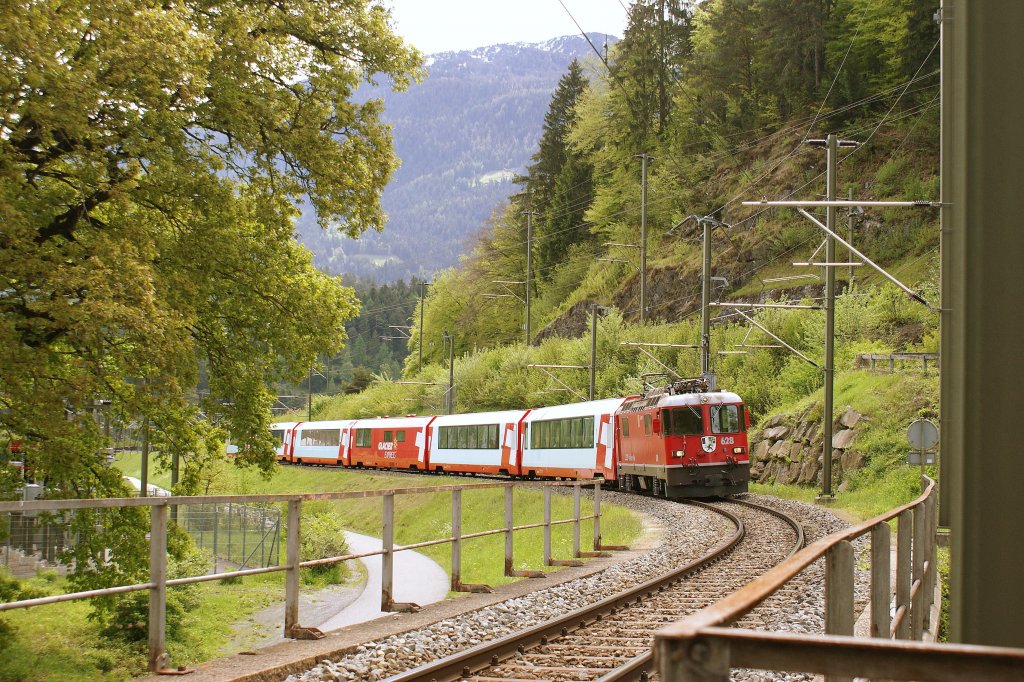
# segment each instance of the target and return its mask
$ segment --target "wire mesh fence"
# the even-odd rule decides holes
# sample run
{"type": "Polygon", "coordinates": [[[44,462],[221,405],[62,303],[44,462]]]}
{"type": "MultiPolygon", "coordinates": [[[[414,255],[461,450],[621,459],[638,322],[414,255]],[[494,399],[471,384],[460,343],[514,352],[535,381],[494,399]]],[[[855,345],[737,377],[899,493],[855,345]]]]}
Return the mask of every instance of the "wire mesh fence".
{"type": "Polygon", "coordinates": [[[177,509],[177,524],[190,535],[198,547],[209,552],[216,560],[213,568],[214,572],[276,566],[280,563],[280,550],[281,512],[277,507],[268,505],[249,505],[236,503],[186,505],[177,509]]]}
{"type": "Polygon", "coordinates": [[[0,565],[6,568],[9,573],[17,577],[26,577],[36,575],[39,571],[52,569],[63,570],[60,560],[67,548],[73,546],[75,539],[68,522],[63,516],[38,512],[32,513],[18,513],[10,512],[0,514],[0,565]]]}
{"type": "MultiPolygon", "coordinates": [[[[212,557],[210,572],[215,573],[280,565],[281,510],[275,506],[225,503],[176,507],[177,523],[193,540],[199,548],[212,557]]],[[[70,567],[70,551],[94,530],[94,524],[105,524],[101,513],[93,523],[73,527],[74,511],[66,511],[58,514],[42,512],[0,512],[0,565],[15,577],[31,577],[45,570],[56,570],[63,575],[70,567]]],[[[139,520],[148,524],[148,518],[139,520]]]]}

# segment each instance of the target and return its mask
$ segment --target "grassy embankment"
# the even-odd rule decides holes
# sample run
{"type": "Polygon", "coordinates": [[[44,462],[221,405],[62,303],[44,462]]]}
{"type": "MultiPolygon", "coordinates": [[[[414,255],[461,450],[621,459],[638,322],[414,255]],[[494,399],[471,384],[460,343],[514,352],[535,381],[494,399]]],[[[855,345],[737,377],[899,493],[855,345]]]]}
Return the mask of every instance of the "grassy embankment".
{"type": "MultiPolygon", "coordinates": [[[[0,658],[0,680],[121,680],[145,672],[145,645],[126,645],[101,637],[96,624],[88,619],[89,605],[82,601],[7,613],[1,618],[14,629],[0,658]]],[[[192,664],[252,647],[254,641],[234,630],[237,623],[243,628],[251,614],[283,598],[283,575],[275,574],[244,579],[237,584],[206,583],[197,587],[202,590],[201,607],[187,614],[179,636],[168,639],[168,649],[175,664],[192,664]]],[[[212,492],[241,494],[336,491],[365,489],[429,487],[450,484],[473,484],[474,478],[396,475],[300,467],[281,467],[271,481],[263,480],[257,473],[225,467],[212,492]]],[[[450,535],[450,494],[444,491],[396,497],[395,542],[406,544],[450,535]]],[[[498,585],[512,580],[503,576],[503,535],[464,541],[462,581],[498,585]]],[[[478,490],[463,493],[463,533],[470,533],[504,526],[502,490],[478,490]]],[[[346,528],[380,537],[381,501],[377,497],[349,501],[305,503],[312,511],[341,514],[346,528]]],[[[641,521],[623,508],[603,505],[602,536],[608,544],[629,544],[641,531],[641,521]]],[[[532,529],[515,534],[516,568],[542,568],[542,530],[532,529]]],[[[539,490],[516,491],[516,525],[543,521],[543,496],[539,490]]],[[[572,550],[571,523],[553,530],[553,553],[556,558],[569,558],[572,550]]],[[[52,575],[27,582],[52,594],[65,591],[65,580],[52,575]]],[[[572,497],[555,495],[552,507],[555,520],[572,516],[572,497]]],[[[447,570],[450,566],[450,545],[421,550],[447,570]]],[[[139,455],[122,457],[116,464],[128,475],[139,477],[139,455]]],[[[169,473],[157,469],[155,461],[150,464],[151,483],[169,488],[169,473]]],[[[584,523],[581,533],[583,549],[591,549],[591,526],[584,523]]],[[[589,514],[593,507],[585,498],[582,513],[589,514]]]]}

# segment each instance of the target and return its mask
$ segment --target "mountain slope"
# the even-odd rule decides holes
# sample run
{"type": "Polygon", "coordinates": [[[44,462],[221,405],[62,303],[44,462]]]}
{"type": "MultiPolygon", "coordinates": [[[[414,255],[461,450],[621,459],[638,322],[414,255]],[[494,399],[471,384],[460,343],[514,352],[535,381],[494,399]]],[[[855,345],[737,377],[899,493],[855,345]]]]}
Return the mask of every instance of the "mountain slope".
{"type": "MultiPolygon", "coordinates": [[[[371,277],[382,283],[415,276],[428,277],[437,270],[455,264],[466,249],[467,237],[480,229],[495,208],[517,189],[510,180],[524,170],[536,148],[544,113],[554,87],[572,59],[594,57],[593,50],[582,36],[566,36],[538,44],[503,44],[466,51],[438,53],[427,60],[428,77],[404,93],[393,93],[383,86],[363,88],[359,98],[382,97],[386,106],[382,118],[394,128],[395,150],[403,164],[383,194],[382,204],[389,217],[385,231],[355,240],[320,231],[311,215],[304,216],[298,227],[300,238],[316,255],[316,264],[325,271],[371,277]]],[[[589,34],[595,46],[616,40],[602,34],[589,34]]]]}

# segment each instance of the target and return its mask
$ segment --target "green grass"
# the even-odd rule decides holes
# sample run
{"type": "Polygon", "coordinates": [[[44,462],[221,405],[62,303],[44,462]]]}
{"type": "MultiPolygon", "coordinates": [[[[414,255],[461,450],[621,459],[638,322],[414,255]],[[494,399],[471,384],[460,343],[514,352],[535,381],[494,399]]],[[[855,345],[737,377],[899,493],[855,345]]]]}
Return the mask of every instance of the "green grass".
{"type": "MultiPolygon", "coordinates": [[[[127,643],[102,636],[96,623],[89,619],[90,607],[87,601],[75,601],[4,613],[0,620],[12,629],[0,655],[0,678],[6,682],[32,682],[46,680],[85,681],[101,679],[113,681],[130,679],[146,672],[146,642],[127,643]]],[[[193,665],[212,658],[248,648],[255,641],[234,635],[233,625],[239,618],[269,605],[283,594],[283,579],[280,574],[247,578],[243,584],[229,586],[208,582],[194,587],[201,593],[200,606],[186,615],[181,637],[167,639],[168,651],[174,664],[193,665]]],[[[56,595],[69,590],[64,578],[53,581],[34,578],[24,582],[56,595]]]]}
{"type": "MultiPolygon", "coordinates": [[[[146,672],[145,643],[128,644],[103,638],[96,623],[89,620],[90,606],[84,600],[4,613],[0,620],[12,628],[0,658],[0,680],[33,682],[37,680],[126,680],[146,672]]],[[[205,583],[193,588],[200,592],[199,607],[187,613],[178,638],[168,638],[168,651],[174,664],[190,665],[250,648],[259,642],[260,634],[243,626],[250,615],[284,598],[283,573],[244,578],[233,584],[205,583]]],[[[476,479],[445,476],[398,476],[378,473],[283,466],[270,481],[251,471],[229,467],[213,492],[241,494],[338,491],[389,488],[426,488],[438,485],[476,483],[476,479]]],[[[437,491],[396,497],[395,542],[405,544],[451,536],[450,493],[437,491]]],[[[500,585],[514,579],[503,577],[504,541],[500,535],[463,541],[462,582],[500,585]]],[[[305,503],[308,513],[337,513],[352,530],[374,536],[381,536],[381,498],[363,498],[350,501],[319,501],[305,503]]],[[[504,526],[502,490],[477,490],[463,492],[463,530],[464,534],[504,526]]],[[[627,544],[641,532],[641,521],[626,509],[604,504],[601,533],[606,544],[627,544]]],[[[515,564],[517,568],[542,568],[542,530],[534,529],[515,534],[515,564]]],[[[516,525],[543,521],[543,493],[538,489],[516,490],[516,525]]],[[[572,550],[572,525],[566,524],[553,529],[553,558],[570,558],[572,550]]],[[[572,516],[572,496],[555,494],[552,505],[554,520],[572,516]]],[[[448,571],[451,554],[450,544],[421,549],[448,571]]],[[[27,582],[55,594],[66,591],[65,579],[36,578],[27,582]]],[[[120,456],[116,465],[127,474],[138,477],[140,465],[138,453],[120,456]]],[[[169,488],[169,474],[159,470],[155,457],[150,464],[150,483],[169,488]]],[[[592,524],[581,523],[582,550],[592,549],[592,524]]],[[[582,514],[591,514],[591,502],[583,499],[582,514]]]]}

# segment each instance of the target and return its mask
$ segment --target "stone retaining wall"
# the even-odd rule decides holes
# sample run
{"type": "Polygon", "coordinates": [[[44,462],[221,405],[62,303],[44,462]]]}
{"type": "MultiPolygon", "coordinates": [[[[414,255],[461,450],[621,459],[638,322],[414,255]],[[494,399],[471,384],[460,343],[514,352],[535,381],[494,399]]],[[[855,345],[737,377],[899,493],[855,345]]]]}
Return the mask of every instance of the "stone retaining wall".
{"type": "MultiPolygon", "coordinates": [[[[820,484],[823,452],[821,415],[821,402],[813,404],[800,415],[776,415],[760,430],[751,432],[751,479],[762,483],[803,484],[820,484]]],[[[841,481],[845,472],[862,467],[865,461],[864,454],[856,448],[856,437],[869,418],[846,405],[845,412],[833,423],[832,462],[834,479],[841,481]]]]}

